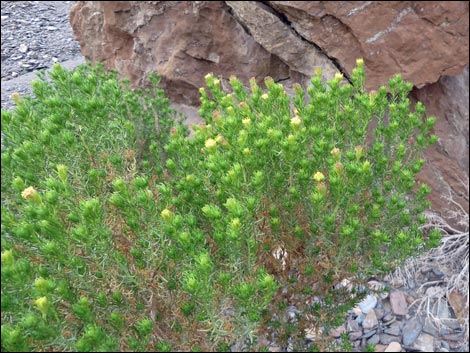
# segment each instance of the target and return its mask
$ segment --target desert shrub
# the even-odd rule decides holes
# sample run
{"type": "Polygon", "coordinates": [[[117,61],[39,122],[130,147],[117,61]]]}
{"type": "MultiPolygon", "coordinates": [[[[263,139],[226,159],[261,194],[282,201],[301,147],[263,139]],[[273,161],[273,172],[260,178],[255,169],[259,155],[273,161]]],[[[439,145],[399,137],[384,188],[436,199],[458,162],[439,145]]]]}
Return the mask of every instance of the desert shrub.
{"type": "Polygon", "coordinates": [[[247,91],[236,77],[230,77],[231,93],[222,92],[219,79],[210,74],[205,77],[208,90],[200,88],[202,125],[193,126],[193,136],[183,123],[173,123],[175,115],[153,77],[153,90],[131,90],[126,83],[120,84],[115,73],[104,74],[102,67],[83,66],[71,72],[56,65],[48,82],[43,75],[33,84],[35,98],[14,96],[18,106],[11,112],[2,111],[2,350],[76,349],[81,350],[227,350],[235,343],[243,349],[263,348],[262,336],[273,331],[279,340],[302,334],[309,325],[340,320],[350,297],[333,289],[346,278],[353,282],[392,268],[395,264],[436,241],[434,231],[426,238],[419,227],[426,221],[422,213],[430,205],[425,198],[430,191],[426,184],[417,184],[415,177],[425,163],[420,153],[437,138],[430,133],[436,118],[425,118],[421,102],[412,109],[408,96],[412,86],[396,76],[376,92],[364,92],[365,71],[360,59],[348,83],[342,85],[339,73],[325,84],[319,69],[306,91],[297,84],[294,98],[287,95],[282,85],[266,77],[263,90],[253,78],[247,91]],[[289,308],[290,319],[283,319],[289,308]]]}

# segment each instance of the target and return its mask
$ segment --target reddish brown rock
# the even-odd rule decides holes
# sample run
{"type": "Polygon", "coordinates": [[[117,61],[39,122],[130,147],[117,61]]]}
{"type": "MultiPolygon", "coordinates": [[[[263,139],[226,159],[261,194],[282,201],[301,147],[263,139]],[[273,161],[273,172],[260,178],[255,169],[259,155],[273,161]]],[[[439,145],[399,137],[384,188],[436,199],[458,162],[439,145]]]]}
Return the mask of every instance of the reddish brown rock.
{"type": "Polygon", "coordinates": [[[468,195],[469,145],[469,70],[468,65],[460,75],[449,77],[442,77],[438,82],[419,89],[415,89],[412,93],[413,98],[420,101],[425,105],[427,115],[433,115],[437,117],[434,133],[439,137],[438,142],[426,150],[425,155],[428,162],[419,175],[419,179],[430,185],[433,190],[430,196],[433,206],[433,210],[448,220],[453,227],[464,229],[458,224],[459,218],[454,219],[448,218],[448,210],[457,211],[458,207],[449,202],[445,197],[451,193],[454,201],[461,205],[467,213],[469,212],[468,195]]]}
{"type": "Polygon", "coordinates": [[[427,84],[436,82],[441,76],[451,76],[461,72],[469,60],[469,9],[468,2],[462,1],[441,2],[423,1],[296,1],[269,1],[270,5],[284,16],[301,36],[319,46],[326,55],[337,60],[348,73],[355,67],[355,58],[364,57],[368,76],[367,88],[373,89],[386,84],[389,77],[400,72],[406,80],[413,82],[416,87],[422,87],[427,84]]]}
{"type": "Polygon", "coordinates": [[[162,75],[162,85],[173,102],[195,105],[199,102],[198,88],[204,85],[204,75],[210,72],[228,79],[232,75],[236,75],[246,83],[252,76],[261,79],[269,75],[276,80],[286,78],[289,72],[288,66],[257,43],[233,17],[229,12],[229,8],[223,1],[141,1],[137,2],[123,1],[116,2],[94,1],[79,1],[71,10],[71,22],[75,36],[80,43],[83,56],[94,62],[104,62],[108,69],[117,69],[136,86],[144,85],[148,73],[157,72],[162,75]]]}

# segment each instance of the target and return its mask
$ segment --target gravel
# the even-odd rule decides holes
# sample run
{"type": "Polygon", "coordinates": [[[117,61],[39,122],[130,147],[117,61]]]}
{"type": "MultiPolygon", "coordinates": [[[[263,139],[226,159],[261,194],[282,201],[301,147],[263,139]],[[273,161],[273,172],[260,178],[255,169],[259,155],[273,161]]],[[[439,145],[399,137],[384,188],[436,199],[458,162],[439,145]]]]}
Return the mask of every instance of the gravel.
{"type": "Polygon", "coordinates": [[[70,69],[84,62],[78,42],[74,40],[73,33],[69,20],[70,9],[76,1],[1,1],[1,83],[2,87],[1,104],[2,109],[9,109],[14,105],[10,100],[9,96],[14,92],[18,92],[22,94],[30,94],[30,82],[35,76],[35,72],[41,69],[49,69],[56,61],[70,69]]]}

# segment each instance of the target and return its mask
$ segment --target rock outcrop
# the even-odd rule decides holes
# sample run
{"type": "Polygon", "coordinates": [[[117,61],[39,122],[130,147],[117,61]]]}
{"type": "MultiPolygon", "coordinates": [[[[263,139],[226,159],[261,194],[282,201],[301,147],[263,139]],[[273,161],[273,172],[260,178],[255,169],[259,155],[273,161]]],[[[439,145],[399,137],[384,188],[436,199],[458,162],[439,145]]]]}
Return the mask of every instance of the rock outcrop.
{"type": "MultiPolygon", "coordinates": [[[[400,73],[415,86],[412,96],[426,104],[428,113],[438,117],[435,131],[440,138],[438,145],[427,150],[427,157],[430,162],[422,177],[433,187],[433,207],[437,212],[449,208],[440,197],[450,188],[462,195],[460,179],[466,182],[468,177],[468,84],[469,40],[469,4],[464,1],[442,2],[392,1],[340,1],[336,2],[304,1],[138,1],[78,1],[71,11],[71,24],[84,56],[92,62],[104,62],[108,69],[116,69],[135,86],[145,86],[148,73],[157,72],[162,75],[162,85],[172,102],[195,107],[199,101],[198,88],[204,85],[204,74],[211,72],[225,80],[234,74],[244,82],[255,76],[260,82],[266,75],[287,84],[297,82],[306,85],[315,67],[321,66],[327,80],[339,70],[347,78],[359,57],[364,58],[367,75],[367,89],[375,89],[386,84],[392,75],[400,73]]],[[[468,202],[462,198],[459,202],[468,209],[468,202]]],[[[184,111],[191,114],[190,107],[184,111]]]]}

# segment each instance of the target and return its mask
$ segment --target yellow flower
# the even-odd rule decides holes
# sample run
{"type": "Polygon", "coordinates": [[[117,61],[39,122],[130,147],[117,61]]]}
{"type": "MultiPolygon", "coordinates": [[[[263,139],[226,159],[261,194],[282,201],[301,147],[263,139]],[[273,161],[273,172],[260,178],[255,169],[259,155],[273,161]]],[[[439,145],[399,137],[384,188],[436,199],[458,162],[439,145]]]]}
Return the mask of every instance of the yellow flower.
{"type": "Polygon", "coordinates": [[[265,93],[260,97],[264,100],[267,100],[268,99],[268,95],[269,94],[265,93]]]}
{"type": "Polygon", "coordinates": [[[339,148],[336,148],[332,149],[330,153],[332,154],[336,161],[337,160],[339,159],[340,152],[339,148]]]}
{"type": "Polygon", "coordinates": [[[168,210],[169,209],[164,209],[161,213],[162,218],[166,221],[170,221],[172,219],[173,215],[172,211],[168,210]]]}
{"type": "Polygon", "coordinates": [[[356,61],[356,65],[361,68],[364,66],[364,62],[363,58],[358,58],[356,61]]]}
{"type": "Polygon", "coordinates": [[[242,119],[242,124],[245,125],[250,125],[251,123],[251,119],[249,118],[245,118],[247,119],[242,119]]]}
{"type": "Polygon", "coordinates": [[[293,127],[297,127],[301,124],[301,120],[299,116],[295,116],[295,117],[291,119],[291,124],[293,127]]]}
{"type": "Polygon", "coordinates": [[[313,177],[315,181],[320,182],[324,180],[325,178],[324,174],[320,172],[316,172],[313,177]]]}
{"type": "Polygon", "coordinates": [[[49,304],[50,304],[46,296],[44,296],[35,300],[35,303],[37,307],[44,317],[46,315],[49,309],[49,304]]]}
{"type": "Polygon", "coordinates": [[[37,191],[33,188],[35,187],[29,186],[31,187],[26,188],[21,194],[24,199],[30,199],[34,198],[37,194],[37,191]]]}
{"type": "Polygon", "coordinates": [[[205,147],[209,150],[215,150],[217,142],[217,141],[211,138],[209,138],[205,143],[205,147]]]}
{"type": "Polygon", "coordinates": [[[220,80],[219,79],[215,79],[214,81],[214,85],[216,85],[216,86],[220,84],[220,80]]]}
{"type": "Polygon", "coordinates": [[[334,77],[335,79],[339,81],[343,79],[343,75],[344,74],[337,72],[334,77]]]}
{"type": "Polygon", "coordinates": [[[1,263],[7,265],[12,265],[14,262],[13,254],[11,250],[7,250],[1,253],[1,263]]]}
{"type": "Polygon", "coordinates": [[[21,93],[15,92],[11,94],[11,99],[15,102],[13,103],[20,104],[23,100],[22,98],[20,94],[21,93]]]}
{"type": "Polygon", "coordinates": [[[209,73],[205,75],[205,80],[208,80],[212,78],[213,77],[213,73],[209,73]]]}

